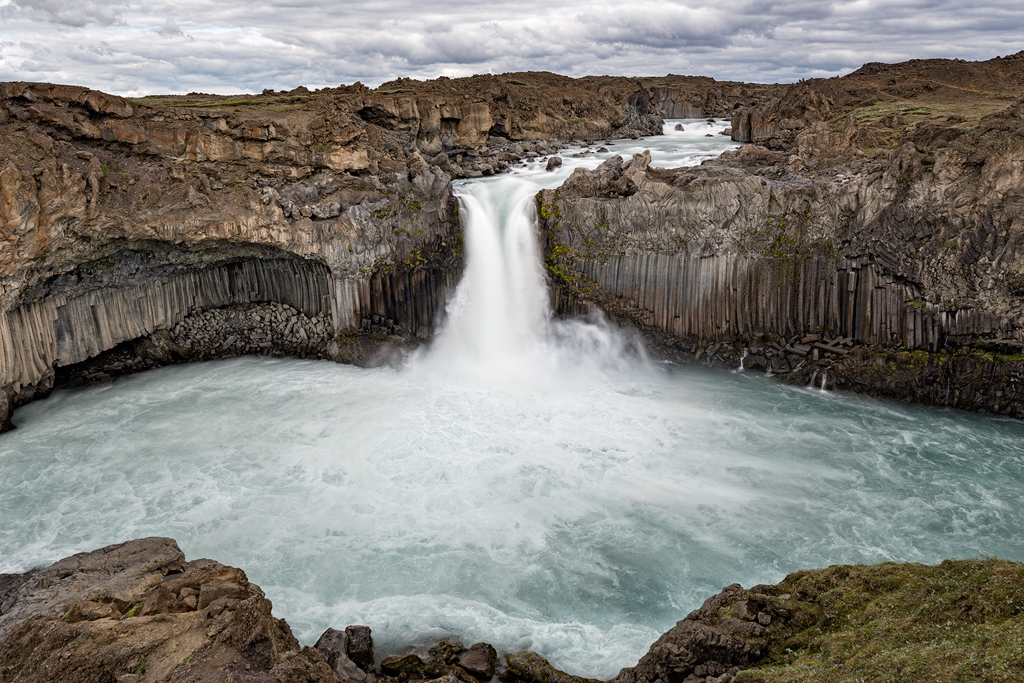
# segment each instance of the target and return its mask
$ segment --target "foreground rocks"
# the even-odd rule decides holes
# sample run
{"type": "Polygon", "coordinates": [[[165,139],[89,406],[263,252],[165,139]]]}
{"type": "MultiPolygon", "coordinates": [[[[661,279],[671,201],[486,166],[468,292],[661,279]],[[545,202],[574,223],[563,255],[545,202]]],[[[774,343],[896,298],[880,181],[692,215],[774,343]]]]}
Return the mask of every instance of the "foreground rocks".
{"type": "Polygon", "coordinates": [[[284,621],[273,617],[270,603],[258,587],[249,583],[243,571],[208,560],[187,561],[172,539],[145,538],[69,557],[31,575],[5,576],[0,588],[4,601],[0,611],[0,680],[134,683],[138,681],[337,681],[332,671],[315,649],[301,647],[284,621]]]}
{"type": "MultiPolygon", "coordinates": [[[[187,561],[172,538],[143,538],[68,557],[42,570],[20,575],[0,575],[0,681],[110,683],[226,681],[280,683],[421,683],[486,683],[496,677],[504,683],[599,683],[557,670],[536,652],[498,653],[486,642],[467,647],[452,639],[377,660],[369,626],[326,629],[314,647],[301,647],[284,620],[273,617],[270,602],[241,570],[206,559],[187,561]]],[[[728,586],[660,637],[634,667],[622,669],[612,683],[767,683],[773,680],[875,680],[896,668],[912,680],[959,681],[968,670],[975,681],[1015,680],[1024,674],[1024,565],[989,559],[949,561],[933,566],[894,563],[796,572],[777,585],[728,586]]]]}
{"type": "MultiPolygon", "coordinates": [[[[446,683],[479,683],[491,680],[499,668],[499,658],[491,644],[477,643],[468,648],[454,640],[442,641],[425,653],[385,657],[377,666],[370,627],[354,625],[325,631],[314,647],[301,647],[285,621],[272,616],[272,604],[241,570],[206,559],[187,561],[175,542],[168,538],[143,538],[68,557],[42,570],[20,575],[0,575],[0,681],[48,681],[138,683],[142,681],[202,681],[355,683],[442,680],[446,683]]],[[[509,683],[591,683],[557,671],[541,657],[527,653],[501,657],[500,677],[509,683]]]]}

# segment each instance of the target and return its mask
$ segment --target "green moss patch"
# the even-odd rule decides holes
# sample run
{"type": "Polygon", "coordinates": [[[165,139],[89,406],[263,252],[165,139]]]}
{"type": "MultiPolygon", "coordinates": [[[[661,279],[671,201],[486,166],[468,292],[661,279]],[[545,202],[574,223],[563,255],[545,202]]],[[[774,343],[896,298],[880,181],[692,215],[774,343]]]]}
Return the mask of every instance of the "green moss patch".
{"type": "Polygon", "coordinates": [[[735,683],[860,682],[893,683],[911,681],[1024,681],[1024,564],[994,559],[970,560],[947,560],[936,566],[888,563],[872,566],[834,566],[827,569],[794,573],[770,591],[777,597],[814,601],[822,608],[818,622],[797,631],[777,631],[770,637],[769,654],[758,667],[739,673],[735,683]]]}

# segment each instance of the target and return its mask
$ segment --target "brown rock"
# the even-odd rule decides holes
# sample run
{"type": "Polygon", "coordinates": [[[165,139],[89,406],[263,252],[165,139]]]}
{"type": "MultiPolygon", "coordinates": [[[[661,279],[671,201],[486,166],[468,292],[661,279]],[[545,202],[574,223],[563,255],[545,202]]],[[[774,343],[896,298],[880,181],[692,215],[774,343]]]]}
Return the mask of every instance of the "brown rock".
{"type": "Polygon", "coordinates": [[[380,664],[380,668],[381,672],[389,676],[398,677],[403,680],[420,677],[423,671],[424,663],[422,659],[416,654],[406,654],[387,657],[382,660],[380,664]]]}
{"type": "Polygon", "coordinates": [[[749,621],[756,620],[759,607],[756,603],[751,600],[743,600],[736,603],[733,608],[734,615],[739,619],[749,621]]]}
{"type": "Polygon", "coordinates": [[[31,576],[0,580],[0,593],[8,606],[0,617],[0,671],[16,670],[21,683],[86,683],[130,680],[132,676],[177,682],[238,680],[251,682],[292,681],[338,682],[338,678],[316,650],[300,647],[285,622],[272,616],[271,606],[257,586],[249,585],[242,571],[206,559],[188,563],[172,539],[150,537],[63,559],[31,576]],[[203,611],[175,611],[181,594],[194,599],[204,585],[211,585],[206,595],[221,594],[203,611]],[[133,618],[116,618],[131,605],[143,606],[133,618]]]}
{"type": "Polygon", "coordinates": [[[494,675],[497,657],[495,649],[489,643],[476,643],[471,646],[468,651],[459,658],[458,665],[477,678],[487,681],[494,675]]]}
{"type": "Polygon", "coordinates": [[[506,656],[507,668],[499,674],[499,678],[506,683],[598,683],[595,679],[584,678],[571,675],[554,668],[546,659],[532,652],[527,652],[506,656]]]}
{"type": "Polygon", "coordinates": [[[199,590],[198,603],[198,609],[203,609],[216,600],[224,598],[242,599],[247,596],[246,591],[237,583],[226,581],[212,581],[202,584],[199,590]]]}

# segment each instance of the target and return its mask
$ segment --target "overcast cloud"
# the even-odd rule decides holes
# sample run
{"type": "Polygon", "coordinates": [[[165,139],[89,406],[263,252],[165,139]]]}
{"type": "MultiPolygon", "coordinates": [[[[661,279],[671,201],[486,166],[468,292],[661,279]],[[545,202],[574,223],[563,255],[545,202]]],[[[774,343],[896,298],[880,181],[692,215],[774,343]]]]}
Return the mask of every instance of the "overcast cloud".
{"type": "Polygon", "coordinates": [[[326,0],[256,0],[250,3],[216,0],[146,0],[139,2],[92,0],[0,0],[0,79],[80,84],[127,96],[198,91],[228,94],[304,86],[315,88],[359,81],[371,86],[401,76],[427,78],[525,70],[546,70],[571,75],[708,75],[723,80],[778,82],[848,73],[865,62],[934,57],[985,59],[1024,50],[1024,4],[1019,0],[897,0],[815,1],[737,0],[713,3],[702,0],[522,0],[517,2],[392,0],[333,2],[326,0]]]}

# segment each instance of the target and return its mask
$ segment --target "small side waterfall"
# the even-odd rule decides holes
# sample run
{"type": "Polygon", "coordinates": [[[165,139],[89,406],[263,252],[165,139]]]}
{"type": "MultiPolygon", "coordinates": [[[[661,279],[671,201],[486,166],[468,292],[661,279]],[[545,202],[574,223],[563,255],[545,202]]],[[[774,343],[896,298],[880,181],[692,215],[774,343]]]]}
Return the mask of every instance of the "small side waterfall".
{"type": "Polygon", "coordinates": [[[745,372],[744,362],[746,357],[749,355],[749,348],[744,347],[742,355],[740,359],[740,364],[738,368],[732,372],[736,373],[741,373],[745,372]]]}

